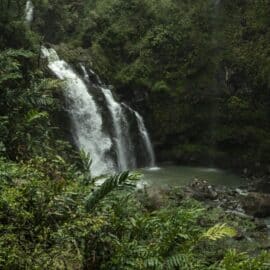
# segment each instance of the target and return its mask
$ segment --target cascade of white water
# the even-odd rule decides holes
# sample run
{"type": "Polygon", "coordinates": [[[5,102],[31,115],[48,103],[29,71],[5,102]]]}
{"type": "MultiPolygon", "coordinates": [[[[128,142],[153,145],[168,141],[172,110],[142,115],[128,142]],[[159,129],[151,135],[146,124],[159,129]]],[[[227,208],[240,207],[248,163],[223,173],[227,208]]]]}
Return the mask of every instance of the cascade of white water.
{"type": "Polygon", "coordinates": [[[150,167],[154,167],[155,165],[155,156],[152,144],[147,130],[145,126],[144,121],[140,114],[138,112],[134,111],[135,113],[136,119],[137,117],[137,122],[139,127],[140,135],[145,145],[147,153],[148,153],[149,157],[149,165],[150,167]]]}
{"type": "Polygon", "coordinates": [[[145,147],[147,154],[149,158],[149,162],[148,166],[151,167],[155,167],[155,156],[152,144],[150,138],[142,117],[138,112],[134,110],[130,107],[124,103],[121,104],[126,107],[129,110],[135,115],[139,130],[139,135],[145,147]]]}
{"type": "MultiPolygon", "coordinates": [[[[101,80],[97,74],[91,69],[88,69],[91,74],[96,80],[98,85],[101,86],[103,85],[101,80]]],[[[83,72],[85,80],[86,79],[89,83],[91,80],[87,71],[84,65],[80,64],[80,66],[83,72]]]]}
{"type": "Polygon", "coordinates": [[[115,140],[117,152],[118,165],[120,170],[125,170],[136,167],[135,157],[134,159],[135,154],[132,150],[131,138],[129,132],[129,128],[127,120],[125,115],[120,104],[115,100],[110,89],[101,87],[103,93],[107,103],[108,108],[111,114],[114,129],[115,133],[115,140]]]}
{"type": "Polygon", "coordinates": [[[34,6],[31,0],[29,0],[26,2],[25,13],[25,18],[26,22],[30,24],[32,22],[33,18],[34,10],[34,6]]]}
{"type": "Polygon", "coordinates": [[[80,66],[82,70],[84,75],[84,79],[89,82],[90,82],[90,79],[88,74],[84,65],[80,64],[80,66]]]}
{"type": "Polygon", "coordinates": [[[99,76],[91,69],[89,69],[90,73],[96,77],[97,81],[100,86],[102,85],[102,82],[99,76]]]}
{"type": "Polygon", "coordinates": [[[74,136],[78,147],[91,155],[93,161],[91,169],[92,173],[97,176],[114,170],[113,162],[108,153],[112,146],[112,142],[109,136],[103,132],[103,124],[101,115],[93,98],[88,91],[87,87],[83,81],[64,60],[60,60],[55,50],[42,47],[43,56],[47,58],[49,63],[48,66],[53,73],[60,79],[66,81],[64,94],[68,104],[68,109],[74,128],[74,136]]]}

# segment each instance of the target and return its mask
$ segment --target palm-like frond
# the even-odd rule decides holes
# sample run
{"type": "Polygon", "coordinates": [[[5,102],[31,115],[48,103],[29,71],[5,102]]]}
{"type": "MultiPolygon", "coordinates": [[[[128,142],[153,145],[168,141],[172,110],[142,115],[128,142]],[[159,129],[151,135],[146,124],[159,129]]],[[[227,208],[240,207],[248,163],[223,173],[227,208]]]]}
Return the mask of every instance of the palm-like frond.
{"type": "Polygon", "coordinates": [[[151,257],[144,261],[144,267],[147,269],[154,269],[159,270],[163,269],[163,264],[161,258],[155,257],[151,257]]]}
{"type": "Polygon", "coordinates": [[[128,180],[129,176],[129,172],[128,171],[114,176],[112,176],[105,181],[99,188],[92,193],[87,196],[85,200],[85,206],[87,211],[91,211],[92,210],[96,207],[97,203],[101,201],[104,197],[116,188],[124,185],[128,180]]]}
{"type": "Polygon", "coordinates": [[[85,171],[89,171],[92,164],[92,160],[90,154],[85,152],[84,150],[80,150],[80,152],[79,152],[83,167],[84,172],[85,171]]]}
{"type": "Polygon", "coordinates": [[[190,254],[175,254],[177,255],[170,256],[166,261],[165,265],[166,265],[165,269],[171,270],[178,269],[193,269],[192,260],[191,261],[191,256],[188,255],[190,254]]]}
{"type": "Polygon", "coordinates": [[[45,118],[46,120],[48,117],[48,113],[46,112],[39,112],[36,110],[32,110],[28,112],[26,116],[26,120],[29,124],[30,123],[36,120],[40,120],[45,118]]]}
{"type": "Polygon", "coordinates": [[[233,237],[237,234],[236,230],[231,227],[230,227],[225,224],[216,224],[216,225],[212,227],[207,231],[204,233],[202,237],[210,240],[215,241],[223,238],[227,236],[228,237],[233,237]]]}

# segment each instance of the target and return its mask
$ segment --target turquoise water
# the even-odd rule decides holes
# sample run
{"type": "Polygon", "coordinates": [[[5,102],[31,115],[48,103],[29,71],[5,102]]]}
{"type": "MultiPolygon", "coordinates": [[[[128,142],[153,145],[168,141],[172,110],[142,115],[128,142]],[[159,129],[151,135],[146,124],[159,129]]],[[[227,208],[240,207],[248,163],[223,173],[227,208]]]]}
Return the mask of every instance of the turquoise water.
{"type": "Polygon", "coordinates": [[[224,185],[230,187],[239,187],[245,183],[245,179],[230,172],[223,170],[215,168],[194,167],[184,166],[164,166],[166,167],[157,168],[143,169],[139,171],[143,174],[143,181],[145,181],[151,185],[164,186],[164,185],[175,186],[183,185],[187,184],[196,178],[202,180],[207,180],[210,184],[219,185],[224,185]]]}

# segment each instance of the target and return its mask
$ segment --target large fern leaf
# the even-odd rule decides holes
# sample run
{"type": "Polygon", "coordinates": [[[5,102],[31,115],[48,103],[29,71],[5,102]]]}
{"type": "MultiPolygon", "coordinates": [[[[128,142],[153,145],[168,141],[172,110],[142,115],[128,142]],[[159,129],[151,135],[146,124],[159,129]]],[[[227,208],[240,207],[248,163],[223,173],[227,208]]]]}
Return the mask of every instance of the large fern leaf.
{"type": "Polygon", "coordinates": [[[158,257],[151,257],[147,259],[144,262],[144,267],[147,269],[152,269],[159,270],[163,269],[163,266],[162,259],[158,257]]]}
{"type": "Polygon", "coordinates": [[[99,188],[92,193],[87,196],[85,200],[85,206],[87,211],[90,211],[94,209],[98,203],[99,202],[108,194],[116,188],[124,185],[128,180],[129,176],[129,172],[128,171],[114,176],[112,176],[105,181],[99,188]]]}
{"type": "Polygon", "coordinates": [[[36,110],[32,110],[28,112],[26,116],[26,119],[28,123],[30,123],[34,121],[46,118],[48,118],[48,113],[46,112],[39,112],[36,110]]]}
{"type": "Polygon", "coordinates": [[[171,270],[178,269],[192,269],[192,264],[190,259],[188,255],[186,254],[176,254],[167,258],[165,265],[165,269],[171,270]]]}
{"type": "Polygon", "coordinates": [[[225,224],[216,224],[216,225],[212,227],[207,231],[203,234],[203,238],[205,238],[209,239],[213,241],[215,241],[219,239],[223,238],[227,236],[228,237],[233,237],[237,234],[236,230],[231,227],[230,227],[225,224]]]}

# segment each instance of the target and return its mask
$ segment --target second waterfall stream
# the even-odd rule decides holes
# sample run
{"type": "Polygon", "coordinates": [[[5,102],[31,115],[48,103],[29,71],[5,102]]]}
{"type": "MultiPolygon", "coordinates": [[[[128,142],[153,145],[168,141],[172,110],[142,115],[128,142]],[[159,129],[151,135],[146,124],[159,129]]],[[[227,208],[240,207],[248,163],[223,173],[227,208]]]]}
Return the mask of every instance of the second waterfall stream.
{"type": "Polygon", "coordinates": [[[58,79],[65,81],[64,96],[66,100],[67,108],[72,124],[72,134],[77,147],[90,154],[92,161],[91,170],[94,176],[103,174],[132,169],[136,168],[138,164],[144,167],[153,167],[155,164],[155,159],[154,152],[149,135],[145,126],[142,116],[136,111],[127,106],[116,101],[111,90],[103,85],[98,77],[92,70],[88,70],[81,64],[83,76],[74,71],[72,67],[67,63],[59,58],[55,50],[42,47],[42,56],[48,59],[48,66],[58,79]],[[136,123],[136,125],[130,125],[127,111],[129,111],[129,117],[132,117],[131,121],[136,123]],[[103,99],[102,105],[98,105],[97,101],[98,97],[103,99]],[[92,91],[93,87],[100,92],[101,95],[96,96],[96,92],[92,91]],[[96,82],[91,81],[89,74],[96,77],[96,82]],[[105,119],[109,124],[105,125],[105,119]],[[101,108],[101,106],[106,106],[106,108],[101,108]]]}

